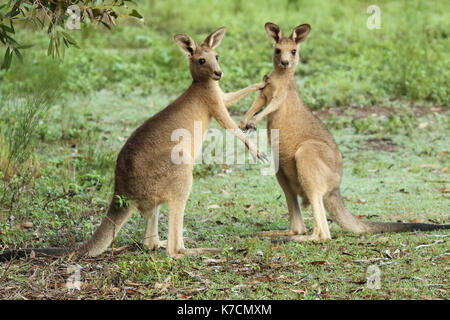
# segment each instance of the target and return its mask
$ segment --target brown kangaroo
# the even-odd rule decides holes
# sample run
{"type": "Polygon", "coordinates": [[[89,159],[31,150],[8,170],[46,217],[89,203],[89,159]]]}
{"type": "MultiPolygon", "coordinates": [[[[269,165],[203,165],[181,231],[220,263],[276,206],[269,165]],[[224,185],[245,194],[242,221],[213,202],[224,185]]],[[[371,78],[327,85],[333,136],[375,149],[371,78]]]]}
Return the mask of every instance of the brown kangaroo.
{"type": "Polygon", "coordinates": [[[287,240],[297,241],[331,239],[330,233],[327,221],[325,209],[336,223],[346,231],[357,232],[395,232],[417,230],[449,229],[450,225],[439,225],[416,223],[392,223],[361,221],[346,210],[339,188],[342,179],[343,163],[341,154],[331,134],[321,121],[301,102],[294,78],[294,72],[299,60],[299,44],[305,40],[311,30],[310,25],[304,24],[300,25],[294,29],[290,37],[285,37],[278,26],[270,22],[265,25],[266,32],[275,45],[273,60],[274,68],[267,80],[267,84],[243,118],[240,124],[240,129],[254,129],[263,118],[267,115],[267,126],[270,140],[271,129],[279,129],[279,169],[276,175],[277,179],[285,194],[290,218],[290,229],[285,231],[272,231],[257,233],[261,236],[285,236],[287,240]],[[314,229],[311,236],[303,235],[307,232],[296,196],[301,196],[304,207],[311,204],[314,217],[314,229]],[[251,119],[265,104],[265,109],[251,119]]]}
{"type": "Polygon", "coordinates": [[[193,160],[201,150],[202,140],[213,116],[223,128],[230,129],[241,140],[245,143],[254,158],[265,159],[265,155],[260,153],[234,122],[228,112],[227,107],[234,103],[249,93],[257,91],[265,86],[264,82],[258,83],[233,93],[224,93],[220,88],[218,83],[223,74],[219,65],[217,52],[213,50],[221,43],[227,29],[222,27],[212,33],[199,45],[187,35],[175,35],[174,40],[182,51],[188,55],[193,82],[187,90],[173,102],[134,131],[119,153],[115,170],[115,185],[113,198],[106,216],[89,241],[76,248],[48,248],[13,250],[4,252],[0,257],[0,261],[5,261],[17,256],[24,256],[33,252],[55,256],[67,254],[74,251],[91,256],[97,256],[106,250],[132,213],[128,205],[119,205],[120,198],[125,198],[138,208],[147,221],[143,244],[150,249],[156,249],[166,245],[167,255],[174,256],[201,253],[216,252],[220,249],[185,249],[182,232],[185,206],[191,189],[193,178],[193,160]],[[158,234],[158,206],[163,203],[168,203],[169,217],[167,242],[160,241],[158,234]],[[173,133],[180,129],[194,137],[194,125],[196,121],[201,124],[200,139],[191,139],[183,144],[173,141],[173,133]],[[178,154],[190,160],[176,164],[172,159],[175,148],[178,154]]]}

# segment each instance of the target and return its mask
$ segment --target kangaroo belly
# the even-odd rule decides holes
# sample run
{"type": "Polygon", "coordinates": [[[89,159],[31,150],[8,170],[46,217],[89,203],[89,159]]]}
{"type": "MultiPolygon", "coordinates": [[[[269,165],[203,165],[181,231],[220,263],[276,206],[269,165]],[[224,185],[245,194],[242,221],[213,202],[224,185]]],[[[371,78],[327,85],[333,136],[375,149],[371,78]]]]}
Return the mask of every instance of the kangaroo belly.
{"type": "Polygon", "coordinates": [[[295,159],[295,153],[301,140],[296,131],[291,128],[286,126],[286,119],[289,117],[284,114],[285,112],[281,107],[280,109],[268,115],[267,122],[268,135],[269,141],[273,148],[277,149],[279,157],[280,165],[288,165],[292,163],[295,159]]]}
{"type": "Polygon", "coordinates": [[[168,194],[183,185],[185,180],[191,177],[195,157],[199,155],[202,149],[203,138],[209,126],[210,120],[208,115],[198,114],[191,114],[190,120],[185,114],[182,118],[179,113],[172,113],[167,116],[163,113],[150,119],[142,126],[136,130],[121,150],[116,164],[115,186],[116,192],[132,199],[146,199],[152,202],[158,203],[165,200],[168,194]]]}

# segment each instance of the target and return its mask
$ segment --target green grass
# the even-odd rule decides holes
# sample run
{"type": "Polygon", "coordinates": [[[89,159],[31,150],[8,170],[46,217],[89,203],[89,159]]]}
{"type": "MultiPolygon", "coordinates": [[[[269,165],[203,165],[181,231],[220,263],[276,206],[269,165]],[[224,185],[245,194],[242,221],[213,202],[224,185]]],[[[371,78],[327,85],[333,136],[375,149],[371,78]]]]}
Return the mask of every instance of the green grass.
{"type": "MultiPolygon", "coordinates": [[[[6,298],[15,298],[24,281],[47,297],[62,298],[119,298],[124,294],[128,298],[258,299],[262,298],[281,299],[397,299],[448,298],[448,249],[446,232],[358,235],[344,232],[331,222],[332,240],[323,243],[277,244],[251,236],[256,231],[287,228],[288,224],[287,210],[281,190],[274,177],[260,175],[261,165],[242,166],[196,165],[194,186],[186,208],[184,236],[195,241],[186,243],[188,247],[216,246],[224,248],[224,254],[211,257],[192,257],[175,260],[168,258],[163,250],[148,252],[140,247],[113,257],[107,253],[96,259],[71,260],[60,259],[49,266],[46,259],[35,259],[26,267],[19,261],[7,266],[2,264],[4,289],[0,294],[6,298]],[[65,266],[77,263],[82,266],[83,290],[70,293],[63,287],[67,276],[65,266]],[[366,274],[368,265],[380,265],[382,289],[367,289],[366,274]],[[423,244],[432,244],[437,241],[433,246],[416,248],[423,244]]],[[[0,225],[0,247],[18,247],[67,245],[86,239],[95,229],[105,212],[109,198],[115,157],[122,143],[117,137],[127,134],[145,117],[137,112],[140,108],[130,106],[128,116],[115,118],[105,114],[101,107],[94,109],[77,101],[65,111],[84,115],[70,125],[72,132],[65,138],[43,142],[37,151],[47,163],[41,167],[42,177],[35,182],[32,194],[23,196],[19,212],[8,212],[6,216],[14,216],[14,222],[4,220],[0,225]],[[34,222],[33,228],[20,230],[17,226],[26,221],[34,222]],[[86,126],[91,136],[76,126],[86,126]],[[74,157],[74,143],[78,152],[74,157]]],[[[374,117],[381,129],[376,133],[357,133],[352,125],[332,130],[346,160],[342,190],[348,207],[354,214],[373,221],[422,221],[436,223],[449,223],[448,195],[442,191],[448,187],[448,142],[449,122],[445,115],[432,114],[413,120],[413,131],[403,130],[393,134],[389,129],[389,119],[374,117]],[[395,152],[381,152],[377,149],[383,146],[387,134],[390,138],[395,152]],[[418,130],[419,125],[426,122],[429,126],[418,130]]],[[[143,219],[136,212],[115,241],[115,247],[140,243],[144,227],[143,219]]],[[[166,205],[161,208],[160,236],[166,238],[168,213],[166,205]]],[[[308,227],[312,229],[312,212],[308,208],[304,213],[308,227]]],[[[39,298],[35,293],[24,291],[25,297],[39,298]]],[[[329,122],[330,127],[340,127],[334,122],[329,122]]],[[[346,115],[355,117],[350,110],[346,115]]]]}
{"type": "MultiPolygon", "coordinates": [[[[448,34],[450,17],[447,9],[450,4],[448,0],[432,4],[421,1],[378,1],[381,12],[381,28],[372,30],[366,27],[368,16],[365,9],[373,2],[348,0],[337,3],[298,1],[237,1],[180,1],[175,5],[157,1],[146,1],[138,4],[139,10],[146,18],[146,24],[125,20],[110,32],[101,27],[83,26],[82,30],[70,32],[82,49],[71,49],[67,53],[63,64],[45,56],[48,43],[45,33],[19,32],[18,39],[23,44],[34,43],[35,47],[25,52],[25,63],[3,73],[2,90],[27,90],[36,86],[45,78],[50,85],[59,85],[64,93],[84,94],[103,89],[107,89],[127,95],[136,90],[145,94],[161,91],[172,95],[186,87],[190,81],[186,58],[175,45],[172,35],[185,32],[201,42],[208,33],[223,25],[228,28],[226,37],[218,49],[225,77],[221,83],[226,90],[233,90],[258,81],[271,70],[272,45],[264,30],[264,22],[278,22],[287,35],[300,23],[310,23],[313,31],[301,48],[301,63],[297,71],[297,80],[305,102],[313,108],[355,106],[390,105],[407,100],[421,104],[448,105],[450,48],[448,34]]],[[[233,110],[245,111],[247,103],[240,103],[233,110]]]]}
{"type": "MultiPolygon", "coordinates": [[[[139,11],[146,17],[145,25],[126,20],[110,32],[91,26],[74,33],[81,48],[68,50],[63,63],[45,56],[47,41],[45,34],[24,30],[17,34],[21,43],[34,43],[35,47],[24,52],[24,64],[15,63],[9,72],[0,71],[0,140],[21,138],[7,133],[24,119],[4,106],[16,105],[31,109],[30,103],[43,96],[45,113],[40,113],[37,125],[28,133],[30,152],[20,162],[25,166],[10,181],[0,180],[0,249],[25,247],[62,246],[86,240],[100,223],[110,201],[115,161],[119,150],[133,130],[179,95],[190,83],[187,61],[171,39],[174,33],[186,32],[198,41],[219,26],[226,25],[229,31],[218,49],[225,76],[220,85],[227,91],[236,90],[261,79],[271,68],[271,44],[263,29],[265,21],[278,22],[286,33],[299,23],[310,23],[313,31],[301,49],[302,64],[298,67],[296,78],[301,95],[307,105],[317,111],[331,130],[344,156],[344,177],[341,190],[350,211],[364,219],[375,221],[421,221],[435,223],[449,223],[449,142],[450,124],[448,114],[449,81],[448,1],[429,4],[418,1],[378,1],[382,11],[381,30],[366,29],[368,1],[346,1],[335,2],[269,1],[262,4],[255,1],[182,1],[175,6],[159,1],[141,2],[139,11]]],[[[21,260],[0,265],[0,298],[63,298],[268,299],[449,299],[448,232],[359,235],[344,232],[331,222],[332,240],[323,243],[277,244],[251,236],[256,231],[287,228],[288,224],[287,210],[283,194],[274,176],[261,176],[261,165],[233,166],[199,164],[195,166],[193,189],[186,208],[184,236],[193,240],[186,247],[224,247],[222,255],[169,259],[163,250],[148,252],[140,247],[112,256],[109,252],[96,259],[44,259],[21,260]],[[68,292],[64,285],[68,277],[66,266],[81,264],[82,291],[68,292]],[[366,272],[369,265],[379,265],[381,272],[381,289],[369,289],[366,284],[366,272]]],[[[113,244],[117,247],[139,243],[145,228],[142,218],[136,212],[113,244]]],[[[237,123],[254,98],[253,94],[232,108],[237,123]]],[[[160,237],[167,237],[167,206],[161,206],[160,237]]],[[[303,213],[310,231],[313,223],[310,208],[303,213]]]]}

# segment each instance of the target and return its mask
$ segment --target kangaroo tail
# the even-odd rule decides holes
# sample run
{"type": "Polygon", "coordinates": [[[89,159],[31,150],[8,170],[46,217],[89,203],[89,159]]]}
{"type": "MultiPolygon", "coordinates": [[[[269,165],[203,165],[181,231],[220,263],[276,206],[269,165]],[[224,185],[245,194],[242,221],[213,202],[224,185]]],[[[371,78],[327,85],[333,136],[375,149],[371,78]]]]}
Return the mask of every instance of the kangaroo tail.
{"type": "Polygon", "coordinates": [[[349,212],[346,208],[338,188],[327,195],[324,199],[324,205],[327,211],[330,215],[333,221],[334,221],[342,228],[346,231],[361,233],[367,233],[374,232],[372,233],[385,232],[402,232],[419,230],[422,231],[428,231],[442,229],[450,229],[450,225],[443,225],[419,223],[404,223],[376,222],[360,220],[349,212]]]}
{"type": "Polygon", "coordinates": [[[113,196],[107,215],[103,219],[100,225],[91,238],[87,242],[80,246],[79,251],[80,253],[85,254],[92,257],[100,254],[104,252],[110,245],[122,227],[131,215],[130,209],[127,205],[121,206],[116,202],[113,196]]]}
{"type": "Polygon", "coordinates": [[[99,227],[95,232],[90,240],[79,246],[70,248],[36,248],[28,249],[6,250],[0,254],[0,262],[3,262],[18,258],[27,257],[33,253],[40,255],[56,257],[68,255],[73,252],[90,256],[96,256],[104,252],[112,242],[123,225],[128,219],[131,213],[127,206],[120,207],[114,200],[114,197],[107,213],[99,227]]]}

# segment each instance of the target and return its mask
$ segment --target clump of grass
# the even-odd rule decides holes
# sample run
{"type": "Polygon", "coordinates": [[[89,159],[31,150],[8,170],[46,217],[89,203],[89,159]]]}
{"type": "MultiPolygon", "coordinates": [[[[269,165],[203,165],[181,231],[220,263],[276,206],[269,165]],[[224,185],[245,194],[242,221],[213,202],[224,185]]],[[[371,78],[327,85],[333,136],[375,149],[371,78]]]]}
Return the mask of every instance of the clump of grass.
{"type": "Polygon", "coordinates": [[[39,167],[38,163],[33,156],[33,150],[36,134],[38,130],[40,122],[44,119],[48,106],[48,98],[44,95],[31,95],[21,98],[13,98],[12,96],[2,97],[2,102],[0,105],[0,183],[1,187],[0,198],[0,206],[8,205],[10,208],[25,187],[39,172],[39,167]]]}
{"type": "Polygon", "coordinates": [[[6,143],[6,139],[4,138],[2,134],[0,134],[0,171],[2,174],[1,178],[6,178],[7,180],[7,176],[9,176],[7,167],[8,168],[9,167],[8,160],[10,153],[8,144],[6,143]]]}
{"type": "Polygon", "coordinates": [[[414,130],[418,126],[418,122],[413,115],[407,114],[396,115],[391,113],[386,119],[382,118],[378,118],[370,117],[360,119],[356,119],[352,121],[352,125],[356,132],[357,133],[370,134],[379,133],[383,132],[387,134],[392,134],[403,133],[406,135],[411,135],[414,130]]]}

